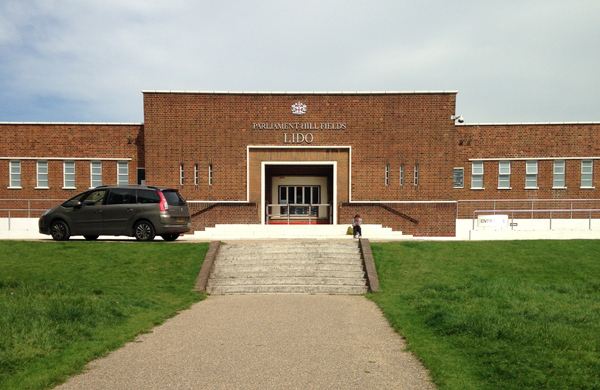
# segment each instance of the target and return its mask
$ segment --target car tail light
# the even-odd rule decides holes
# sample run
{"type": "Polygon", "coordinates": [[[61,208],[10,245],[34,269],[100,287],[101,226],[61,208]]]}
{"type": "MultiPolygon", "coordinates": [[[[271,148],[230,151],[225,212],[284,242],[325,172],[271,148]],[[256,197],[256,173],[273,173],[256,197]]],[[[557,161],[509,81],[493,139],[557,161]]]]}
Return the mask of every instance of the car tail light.
{"type": "Polygon", "coordinates": [[[169,206],[167,201],[162,192],[160,191],[158,191],[158,193],[160,197],[160,204],[159,202],[160,211],[167,211],[169,210],[169,206]]]}

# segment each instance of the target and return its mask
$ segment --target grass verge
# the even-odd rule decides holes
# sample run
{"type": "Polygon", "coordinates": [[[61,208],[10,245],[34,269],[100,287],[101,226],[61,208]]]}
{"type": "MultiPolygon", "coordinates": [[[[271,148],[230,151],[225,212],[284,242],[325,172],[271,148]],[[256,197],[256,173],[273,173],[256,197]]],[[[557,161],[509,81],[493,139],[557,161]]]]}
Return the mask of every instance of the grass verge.
{"type": "Polygon", "coordinates": [[[404,242],[371,244],[383,293],[367,295],[381,307],[394,327],[407,339],[409,347],[429,369],[432,377],[440,389],[464,390],[471,389],[600,389],[600,246],[597,241],[568,241],[458,242],[404,242]]]}
{"type": "Polygon", "coordinates": [[[209,244],[168,243],[106,242],[19,242],[2,241],[0,248],[0,389],[39,389],[50,388],[81,372],[86,363],[113,350],[134,339],[137,334],[147,331],[205,296],[191,292],[209,244]]]}

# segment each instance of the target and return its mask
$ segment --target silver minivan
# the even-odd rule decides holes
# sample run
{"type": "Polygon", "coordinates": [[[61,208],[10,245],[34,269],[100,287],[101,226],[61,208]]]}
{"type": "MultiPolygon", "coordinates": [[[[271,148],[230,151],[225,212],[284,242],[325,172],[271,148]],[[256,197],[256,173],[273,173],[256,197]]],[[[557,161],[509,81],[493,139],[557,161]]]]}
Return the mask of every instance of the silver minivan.
{"type": "Polygon", "coordinates": [[[119,235],[132,236],[141,241],[152,241],[157,234],[167,241],[175,241],[181,233],[188,232],[191,228],[191,218],[186,201],[176,189],[165,187],[131,185],[133,186],[100,186],[81,193],[45,212],[39,220],[39,233],[51,235],[54,240],[62,241],[68,240],[70,236],[83,235],[86,240],[95,240],[101,235],[119,235]]]}

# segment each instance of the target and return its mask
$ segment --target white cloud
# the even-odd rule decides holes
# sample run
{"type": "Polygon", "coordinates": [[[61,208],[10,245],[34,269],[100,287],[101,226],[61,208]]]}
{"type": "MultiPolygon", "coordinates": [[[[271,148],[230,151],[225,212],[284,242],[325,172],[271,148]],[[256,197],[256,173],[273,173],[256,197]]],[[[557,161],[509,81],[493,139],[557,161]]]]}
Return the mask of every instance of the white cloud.
{"type": "Polygon", "coordinates": [[[4,0],[0,5],[0,81],[5,87],[0,92],[0,120],[55,120],[142,121],[142,89],[215,90],[421,90],[459,89],[457,108],[468,121],[548,121],[599,120],[597,96],[600,28],[596,22],[600,13],[600,3],[593,1],[532,0],[493,2],[463,1],[303,1],[160,1],[74,0],[52,1],[4,0]]]}

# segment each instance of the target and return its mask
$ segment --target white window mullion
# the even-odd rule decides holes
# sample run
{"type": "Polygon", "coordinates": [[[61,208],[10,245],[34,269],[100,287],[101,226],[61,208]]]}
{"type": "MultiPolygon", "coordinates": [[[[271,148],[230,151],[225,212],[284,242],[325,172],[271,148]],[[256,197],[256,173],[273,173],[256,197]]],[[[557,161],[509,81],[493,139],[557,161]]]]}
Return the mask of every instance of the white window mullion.
{"type": "Polygon", "coordinates": [[[117,185],[129,185],[129,181],[128,162],[117,162],[117,185]]]}
{"type": "Polygon", "coordinates": [[[474,189],[483,189],[483,181],[484,169],[484,165],[482,161],[472,162],[472,181],[471,188],[474,189]]]}
{"type": "Polygon", "coordinates": [[[90,187],[93,188],[97,187],[102,185],[102,162],[100,161],[91,161],[90,166],[90,187]]]}
{"type": "Polygon", "coordinates": [[[37,161],[36,168],[37,177],[37,181],[36,188],[43,189],[49,188],[48,187],[48,162],[46,161],[37,161]]]}
{"type": "Polygon", "coordinates": [[[593,160],[582,160],[581,163],[581,188],[593,188],[593,160]]]}
{"type": "Polygon", "coordinates": [[[525,188],[528,189],[538,189],[537,185],[538,173],[538,161],[526,161],[526,183],[525,188]]]}
{"type": "Polygon", "coordinates": [[[75,183],[75,161],[64,161],[63,166],[63,188],[66,189],[72,189],[76,188],[75,183]]]}
{"type": "Polygon", "coordinates": [[[565,161],[563,160],[556,160],[555,162],[554,160],[553,177],[553,188],[565,188],[565,161]]]}
{"type": "Polygon", "coordinates": [[[16,188],[20,189],[21,187],[21,161],[13,161],[15,160],[11,161],[10,160],[9,169],[10,180],[10,184],[9,188],[16,188]]]}

